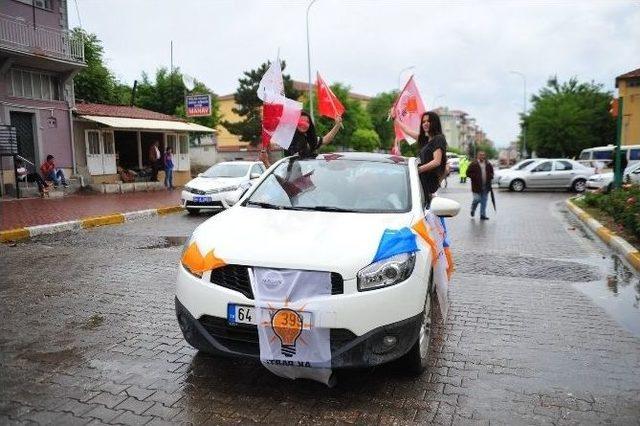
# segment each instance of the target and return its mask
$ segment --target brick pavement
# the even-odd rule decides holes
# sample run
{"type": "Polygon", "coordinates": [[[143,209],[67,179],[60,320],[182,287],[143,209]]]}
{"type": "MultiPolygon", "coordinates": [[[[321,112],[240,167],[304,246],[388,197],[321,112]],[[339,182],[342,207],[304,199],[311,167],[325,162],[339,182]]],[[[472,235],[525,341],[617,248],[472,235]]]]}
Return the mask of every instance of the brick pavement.
{"type": "Polygon", "coordinates": [[[0,201],[0,230],[5,230],[28,226],[40,225],[79,219],[84,217],[119,213],[178,205],[180,201],[180,190],[116,194],[74,194],[63,198],[43,199],[38,198],[15,200],[6,200],[0,201]]]}
{"type": "MultiPolygon", "coordinates": [[[[228,424],[232,423],[411,424],[567,424],[600,423],[637,424],[640,413],[640,339],[630,334],[573,286],[582,279],[605,285],[603,271],[589,262],[592,256],[601,256],[601,248],[567,223],[558,204],[567,194],[500,194],[500,215],[487,223],[469,220],[466,210],[449,222],[459,271],[454,277],[448,321],[431,348],[431,367],[418,379],[404,376],[396,365],[344,372],[333,390],[312,382],[292,382],[272,375],[254,361],[214,358],[197,353],[184,342],[173,313],[173,287],[180,241],[164,237],[186,235],[206,217],[175,215],[73,234],[40,237],[13,247],[0,246],[6,284],[0,287],[5,319],[0,325],[0,423],[79,424],[228,424]],[[495,256],[501,267],[487,267],[495,256]],[[575,274],[557,275],[567,268],[575,274]]],[[[469,196],[454,189],[450,195],[466,203],[469,196]]]]}

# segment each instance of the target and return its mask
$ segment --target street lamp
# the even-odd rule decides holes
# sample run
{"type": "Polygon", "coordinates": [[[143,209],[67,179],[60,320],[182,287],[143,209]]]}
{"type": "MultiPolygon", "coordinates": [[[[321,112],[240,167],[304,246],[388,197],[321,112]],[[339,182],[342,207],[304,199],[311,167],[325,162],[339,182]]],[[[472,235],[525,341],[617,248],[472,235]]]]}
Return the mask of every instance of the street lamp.
{"type": "Polygon", "coordinates": [[[415,69],[415,65],[411,65],[413,66],[406,67],[401,70],[400,71],[398,74],[398,84],[399,90],[402,90],[403,88],[402,77],[403,73],[411,69],[415,69]]]}
{"type": "Polygon", "coordinates": [[[527,155],[526,136],[526,127],[524,121],[527,113],[526,92],[526,76],[522,72],[516,71],[510,71],[510,73],[518,75],[523,79],[523,122],[522,130],[523,136],[523,157],[526,158],[528,154],[527,155]]]}
{"type": "Polygon", "coordinates": [[[308,85],[309,107],[310,113],[312,121],[314,120],[313,105],[312,93],[311,76],[310,48],[309,35],[309,14],[311,6],[318,0],[311,0],[307,8],[306,13],[306,25],[307,45],[308,67],[308,85]]]}

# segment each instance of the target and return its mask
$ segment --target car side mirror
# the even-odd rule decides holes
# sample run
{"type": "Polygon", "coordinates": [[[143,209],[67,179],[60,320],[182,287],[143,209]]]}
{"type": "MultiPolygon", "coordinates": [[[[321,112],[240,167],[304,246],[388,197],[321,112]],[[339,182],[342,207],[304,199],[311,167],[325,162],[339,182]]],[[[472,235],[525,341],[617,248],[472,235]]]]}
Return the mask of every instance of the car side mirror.
{"type": "Polygon", "coordinates": [[[262,173],[252,173],[250,174],[250,178],[251,180],[255,179],[260,178],[261,174],[262,173]]]}
{"type": "Polygon", "coordinates": [[[461,207],[459,203],[453,200],[441,197],[436,197],[432,199],[429,210],[437,216],[442,217],[452,217],[456,216],[459,212],[461,207]]]}

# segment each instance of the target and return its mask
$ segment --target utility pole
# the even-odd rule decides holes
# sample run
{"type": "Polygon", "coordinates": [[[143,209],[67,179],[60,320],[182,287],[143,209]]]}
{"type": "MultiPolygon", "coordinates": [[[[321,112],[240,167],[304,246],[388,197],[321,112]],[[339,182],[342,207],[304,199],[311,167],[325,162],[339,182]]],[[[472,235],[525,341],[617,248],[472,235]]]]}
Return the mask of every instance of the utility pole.
{"type": "Polygon", "coordinates": [[[307,8],[306,15],[306,23],[307,45],[308,67],[308,88],[309,108],[309,112],[311,116],[312,121],[314,121],[313,102],[313,97],[311,81],[311,71],[310,48],[309,25],[309,14],[311,6],[318,0],[311,0],[307,8]]]}

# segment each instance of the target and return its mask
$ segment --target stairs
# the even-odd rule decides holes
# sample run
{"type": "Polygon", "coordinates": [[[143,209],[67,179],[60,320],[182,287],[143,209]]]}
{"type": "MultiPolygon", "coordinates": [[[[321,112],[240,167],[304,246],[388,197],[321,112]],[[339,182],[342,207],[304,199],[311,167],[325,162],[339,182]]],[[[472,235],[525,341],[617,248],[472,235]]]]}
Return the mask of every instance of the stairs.
{"type": "MultiPolygon", "coordinates": [[[[67,195],[73,194],[81,189],[80,180],[72,178],[67,180],[69,186],[65,189],[61,184],[57,189],[50,185],[48,193],[48,198],[61,198],[67,195]]],[[[20,191],[20,198],[39,198],[40,196],[36,182],[19,182],[18,184],[20,191]]]]}

